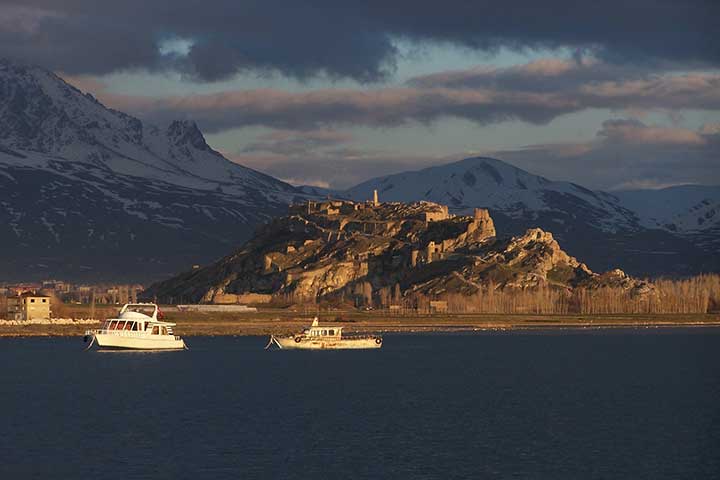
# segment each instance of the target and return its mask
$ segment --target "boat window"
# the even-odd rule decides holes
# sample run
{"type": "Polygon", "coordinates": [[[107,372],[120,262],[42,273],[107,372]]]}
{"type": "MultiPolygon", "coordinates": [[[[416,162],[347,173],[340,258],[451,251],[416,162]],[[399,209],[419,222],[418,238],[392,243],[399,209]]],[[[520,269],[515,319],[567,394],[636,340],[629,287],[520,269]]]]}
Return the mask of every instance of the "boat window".
{"type": "Polygon", "coordinates": [[[124,330],[131,330],[132,328],[132,323],[135,323],[133,322],[126,322],[124,326],[124,330]]]}
{"type": "Polygon", "coordinates": [[[323,336],[326,336],[327,334],[327,330],[323,330],[322,333],[323,336]]]}
{"type": "Polygon", "coordinates": [[[330,336],[334,336],[335,334],[334,330],[329,330],[329,334],[330,336]]]}
{"type": "Polygon", "coordinates": [[[167,329],[164,325],[162,328],[161,326],[161,333],[162,335],[166,335],[168,334],[167,329]]]}
{"type": "Polygon", "coordinates": [[[156,335],[159,333],[159,328],[156,324],[155,326],[153,326],[151,334],[156,335]]]}
{"type": "Polygon", "coordinates": [[[138,329],[138,324],[137,322],[133,322],[132,325],[132,329],[133,331],[137,331],[138,329]]]}

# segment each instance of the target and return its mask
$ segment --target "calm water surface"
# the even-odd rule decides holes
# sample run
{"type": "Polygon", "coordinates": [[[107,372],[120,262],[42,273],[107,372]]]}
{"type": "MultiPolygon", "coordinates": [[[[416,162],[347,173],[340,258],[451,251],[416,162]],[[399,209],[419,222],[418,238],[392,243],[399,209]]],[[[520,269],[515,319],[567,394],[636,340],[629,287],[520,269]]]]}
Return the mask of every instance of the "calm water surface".
{"type": "Polygon", "coordinates": [[[720,331],[675,329],[457,335],[387,335],[382,351],[264,352],[265,338],[189,338],[190,351],[161,353],[83,352],[80,339],[5,339],[0,341],[1,376],[0,479],[31,478],[325,478],[545,478],[549,479],[612,478],[720,478],[720,331]]]}

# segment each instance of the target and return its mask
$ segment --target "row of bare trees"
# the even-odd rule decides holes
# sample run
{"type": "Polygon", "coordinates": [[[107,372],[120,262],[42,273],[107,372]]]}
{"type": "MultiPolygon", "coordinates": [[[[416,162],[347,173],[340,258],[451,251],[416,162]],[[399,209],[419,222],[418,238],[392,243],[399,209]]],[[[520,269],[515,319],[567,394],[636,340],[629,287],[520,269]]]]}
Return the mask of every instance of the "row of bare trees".
{"type": "MultiPolygon", "coordinates": [[[[648,281],[648,287],[639,291],[612,287],[563,289],[543,285],[525,290],[497,288],[491,283],[473,295],[455,294],[426,295],[412,292],[401,293],[399,285],[387,286],[375,290],[369,282],[361,282],[353,286],[351,291],[335,299],[335,303],[362,308],[386,309],[396,313],[432,313],[437,311],[437,301],[446,302],[446,312],[451,313],[533,314],[686,314],[716,312],[720,311],[720,274],[706,274],[684,279],[660,279],[648,281]]],[[[316,298],[299,298],[291,294],[284,294],[282,301],[290,303],[318,303],[316,298]]]]}
{"type": "MultiPolygon", "coordinates": [[[[507,314],[520,313],[545,314],[684,314],[716,312],[720,311],[720,275],[708,274],[680,280],[661,279],[648,282],[650,287],[640,292],[618,288],[605,287],[592,289],[586,288],[576,288],[571,291],[542,286],[532,289],[522,290],[496,289],[491,285],[474,295],[446,294],[442,299],[447,301],[448,312],[459,313],[503,313],[507,314]]],[[[429,298],[424,295],[412,295],[406,301],[419,311],[430,311],[430,301],[439,298],[429,298]]]]}

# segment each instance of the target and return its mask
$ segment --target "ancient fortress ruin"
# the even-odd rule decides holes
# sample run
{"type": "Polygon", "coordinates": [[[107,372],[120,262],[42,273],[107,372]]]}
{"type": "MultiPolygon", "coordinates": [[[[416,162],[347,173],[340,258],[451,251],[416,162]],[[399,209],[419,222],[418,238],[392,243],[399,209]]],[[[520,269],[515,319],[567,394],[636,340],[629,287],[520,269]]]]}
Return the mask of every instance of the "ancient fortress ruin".
{"type": "MultiPolygon", "coordinates": [[[[344,200],[309,201],[289,206],[289,213],[321,227],[327,235],[327,241],[338,240],[347,240],[356,235],[387,238],[403,238],[409,248],[409,266],[414,267],[422,263],[427,263],[449,257],[458,246],[463,245],[469,240],[479,241],[495,236],[495,227],[487,209],[475,208],[473,217],[463,217],[450,214],[447,206],[423,201],[410,204],[396,202],[380,203],[375,190],[373,200],[361,203],[344,200]],[[423,235],[401,235],[405,232],[427,230],[431,222],[436,222],[433,229],[436,234],[427,238],[423,235]],[[448,231],[442,231],[444,226],[449,226],[448,231]]],[[[266,255],[265,265],[270,269],[273,264],[273,253],[266,255]]],[[[356,258],[367,258],[367,254],[358,254],[356,258]]],[[[289,246],[290,253],[296,251],[295,246],[289,246]]]]}
{"type": "Polygon", "coordinates": [[[546,286],[552,288],[569,289],[579,285],[610,281],[635,289],[636,283],[622,272],[604,277],[593,273],[583,264],[563,251],[550,233],[535,228],[517,237],[498,237],[488,210],[476,208],[471,216],[451,214],[446,206],[424,201],[412,203],[380,202],[375,191],[373,199],[363,202],[341,200],[307,201],[289,206],[288,216],[275,219],[258,230],[253,238],[234,253],[207,267],[189,272],[154,286],[152,291],[162,299],[181,298],[208,303],[234,303],[252,295],[268,299],[283,296],[294,299],[346,298],[361,295],[368,297],[392,290],[394,296],[420,293],[438,298],[449,293],[467,295],[489,288],[525,289],[546,286]]]}

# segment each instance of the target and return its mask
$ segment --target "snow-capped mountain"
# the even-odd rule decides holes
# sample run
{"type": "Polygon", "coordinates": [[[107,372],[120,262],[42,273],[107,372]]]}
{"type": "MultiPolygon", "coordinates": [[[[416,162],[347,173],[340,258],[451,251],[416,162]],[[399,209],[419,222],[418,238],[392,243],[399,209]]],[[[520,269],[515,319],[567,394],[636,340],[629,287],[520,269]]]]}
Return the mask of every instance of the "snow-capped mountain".
{"type": "Polygon", "coordinates": [[[641,190],[616,192],[615,195],[624,206],[636,213],[642,224],[649,228],[661,228],[685,234],[696,234],[715,229],[720,225],[720,186],[684,185],[656,190],[641,190]]]}
{"type": "Polygon", "coordinates": [[[467,211],[479,206],[498,210],[515,219],[537,218],[540,212],[568,210],[561,204],[573,201],[576,210],[582,208],[585,215],[590,214],[601,229],[612,231],[633,224],[636,220],[632,212],[622,207],[615,197],[603,192],[594,192],[573,183],[552,181],[540,176],[534,175],[509,164],[493,158],[475,157],[440,166],[373,179],[352,188],[346,192],[352,198],[368,198],[376,188],[383,199],[390,201],[402,201],[414,197],[448,205],[456,211],[467,211]]]}
{"type": "Polygon", "coordinates": [[[624,206],[636,213],[642,225],[651,229],[662,229],[690,239],[717,259],[720,255],[720,186],[684,185],[656,190],[625,191],[615,193],[624,206]]]}
{"type": "Polygon", "coordinates": [[[251,236],[257,224],[286,212],[288,203],[304,198],[336,195],[358,200],[370,199],[375,188],[383,201],[429,200],[445,204],[458,213],[466,213],[476,206],[490,209],[500,234],[512,235],[537,226],[552,232],[570,254],[587,260],[592,269],[603,270],[618,265],[636,275],[671,274],[720,270],[720,187],[675,187],[664,190],[612,193],[593,191],[572,183],[551,181],[491,158],[472,158],[451,164],[374,179],[341,193],[313,187],[296,187],[230,161],[209,147],[195,123],[179,120],[164,128],[145,124],[135,117],[107,108],[45,69],[0,60],[0,280],[26,279],[56,276],[74,279],[142,281],[161,278],[226,255],[251,236]]]}
{"type": "Polygon", "coordinates": [[[0,278],[26,278],[48,275],[95,278],[153,279],[219,257],[251,235],[256,224],[286,211],[286,205],[303,192],[283,182],[230,161],[209,147],[195,123],[179,120],[164,128],[144,124],[141,120],[106,107],[45,69],[0,60],[0,248],[0,278]]]}
{"type": "Polygon", "coordinates": [[[587,260],[591,268],[604,269],[619,264],[636,275],[691,273],[719,269],[720,263],[717,253],[720,210],[718,203],[720,187],[675,187],[659,191],[645,191],[614,193],[593,191],[573,183],[553,181],[532,174],[496,159],[478,157],[444,165],[372,179],[342,193],[355,200],[371,198],[373,190],[378,189],[381,200],[392,201],[428,200],[449,205],[457,213],[468,213],[474,206],[490,209],[500,232],[519,233],[524,229],[538,226],[553,232],[560,242],[571,254],[587,260]]]}
{"type": "Polygon", "coordinates": [[[89,94],[84,94],[52,73],[37,67],[28,67],[0,60],[0,144],[7,149],[39,153],[93,165],[120,174],[140,177],[203,190],[222,189],[228,193],[246,195],[250,187],[267,193],[269,201],[279,200],[276,192],[295,193],[294,187],[256,171],[231,162],[208,146],[202,134],[192,121],[174,121],[165,129],[145,124],[137,118],[105,107],[89,94]]]}

